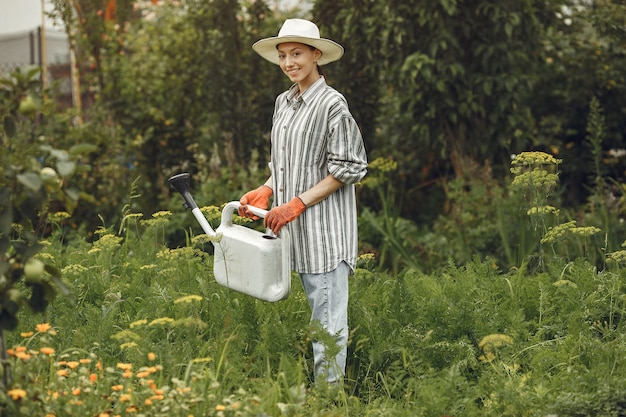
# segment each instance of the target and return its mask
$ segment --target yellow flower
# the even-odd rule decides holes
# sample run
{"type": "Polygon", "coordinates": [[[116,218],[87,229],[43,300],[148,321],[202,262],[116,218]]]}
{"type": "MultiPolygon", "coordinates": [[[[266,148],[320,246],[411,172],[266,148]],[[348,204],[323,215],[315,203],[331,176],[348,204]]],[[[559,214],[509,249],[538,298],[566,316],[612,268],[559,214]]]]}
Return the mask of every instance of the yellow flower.
{"type": "Polygon", "coordinates": [[[117,363],[117,367],[118,369],[127,370],[131,370],[132,368],[132,364],[126,363],[117,363]]]}
{"type": "Polygon", "coordinates": [[[130,402],[131,398],[132,398],[130,394],[122,394],[119,399],[120,402],[130,402]]]}
{"type": "Polygon", "coordinates": [[[226,406],[222,405],[216,405],[215,408],[216,411],[222,411],[226,410],[226,406]]]}
{"type": "Polygon", "coordinates": [[[16,401],[26,397],[27,396],[27,392],[26,391],[22,389],[17,388],[15,389],[10,390],[6,393],[12,398],[12,400],[16,401]]]}
{"type": "Polygon", "coordinates": [[[122,385],[115,385],[111,387],[112,390],[118,392],[123,390],[124,386],[122,385]]]}
{"type": "Polygon", "coordinates": [[[202,297],[198,295],[189,295],[176,299],[174,302],[174,304],[181,303],[190,303],[194,301],[201,301],[202,299],[202,297]]]}
{"type": "Polygon", "coordinates": [[[152,352],[148,353],[148,358],[150,361],[154,361],[156,358],[156,354],[152,352]]]}
{"type": "Polygon", "coordinates": [[[31,332],[24,332],[20,333],[20,336],[24,338],[28,338],[32,336],[33,336],[34,332],[30,331],[31,332]]]}

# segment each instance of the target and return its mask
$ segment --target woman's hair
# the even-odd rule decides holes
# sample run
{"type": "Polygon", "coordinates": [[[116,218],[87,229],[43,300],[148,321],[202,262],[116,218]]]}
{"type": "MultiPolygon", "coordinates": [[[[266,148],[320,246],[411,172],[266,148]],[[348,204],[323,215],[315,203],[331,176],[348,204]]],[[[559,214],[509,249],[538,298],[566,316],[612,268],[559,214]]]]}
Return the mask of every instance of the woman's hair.
{"type": "MultiPolygon", "coordinates": [[[[319,74],[323,76],[324,76],[324,74],[322,70],[320,65],[318,63],[317,65],[317,69],[319,74]]],[[[306,45],[313,51],[315,51],[317,48],[313,46],[309,45],[306,45]]]]}

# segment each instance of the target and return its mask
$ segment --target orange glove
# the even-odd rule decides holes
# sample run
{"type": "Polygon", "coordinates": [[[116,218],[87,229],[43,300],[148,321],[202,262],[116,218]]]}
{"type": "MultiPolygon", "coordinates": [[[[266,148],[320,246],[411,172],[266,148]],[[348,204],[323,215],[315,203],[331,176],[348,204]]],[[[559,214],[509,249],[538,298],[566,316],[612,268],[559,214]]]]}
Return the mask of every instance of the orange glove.
{"type": "Polygon", "coordinates": [[[292,221],[305,211],[307,207],[299,197],[294,197],[290,202],[281,205],[274,208],[267,213],[264,220],[265,226],[269,228],[277,235],[284,225],[292,221]]]}
{"type": "Polygon", "coordinates": [[[257,221],[260,218],[248,211],[246,205],[250,205],[256,207],[267,210],[269,203],[269,199],[273,194],[273,190],[269,186],[263,185],[256,189],[248,192],[241,197],[240,202],[241,206],[238,210],[240,216],[250,218],[257,221]]]}

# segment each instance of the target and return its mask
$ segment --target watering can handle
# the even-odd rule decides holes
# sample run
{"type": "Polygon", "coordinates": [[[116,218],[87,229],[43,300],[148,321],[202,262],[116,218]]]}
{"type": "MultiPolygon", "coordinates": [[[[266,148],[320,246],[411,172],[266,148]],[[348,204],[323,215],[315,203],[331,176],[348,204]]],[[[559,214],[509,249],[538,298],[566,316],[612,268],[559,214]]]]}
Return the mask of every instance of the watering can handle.
{"type": "MultiPolygon", "coordinates": [[[[237,201],[231,201],[225,205],[222,211],[221,222],[222,225],[232,226],[232,216],[233,212],[237,210],[242,205],[237,201]]],[[[267,213],[267,211],[257,207],[249,205],[247,205],[248,210],[255,215],[259,217],[264,218],[267,213]]]]}
{"type": "Polygon", "coordinates": [[[247,209],[252,213],[257,216],[261,218],[264,218],[268,212],[268,211],[251,205],[247,205],[247,209]]]}

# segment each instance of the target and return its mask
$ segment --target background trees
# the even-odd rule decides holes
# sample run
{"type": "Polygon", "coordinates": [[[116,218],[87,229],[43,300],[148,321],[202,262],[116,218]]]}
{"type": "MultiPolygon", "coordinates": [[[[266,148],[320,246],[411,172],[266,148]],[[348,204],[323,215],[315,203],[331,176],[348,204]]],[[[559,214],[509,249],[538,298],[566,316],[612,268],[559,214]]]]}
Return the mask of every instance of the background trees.
{"type": "MultiPolygon", "coordinates": [[[[543,150],[564,158],[562,202],[574,212],[586,205],[599,176],[606,178],[599,197],[620,217],[623,213],[622,199],[625,95],[624,25],[625,7],[622,2],[602,0],[589,3],[531,0],[502,4],[484,1],[406,1],[320,0],[302,3],[302,9],[283,11],[267,1],[146,1],[116,0],[113,14],[109,0],[55,1],[56,13],[71,35],[80,67],[86,107],[83,125],[73,125],[75,112],[47,112],[47,122],[36,128],[57,148],[68,148],[77,143],[91,143],[99,148],[89,156],[90,172],[74,177],[85,196],[78,202],[76,222],[91,228],[100,222],[99,216],[114,224],[123,216],[121,208],[138,204],[144,213],[171,203],[166,177],[181,170],[191,170],[205,201],[213,203],[234,198],[266,177],[271,117],[275,96],[289,85],[279,70],[254,54],[249,46],[259,38],[275,35],[285,17],[310,17],[318,22],[323,36],[334,38],[346,47],[345,58],[325,69],[330,83],[347,96],[353,114],[362,128],[371,162],[378,158],[393,159],[396,168],[384,172],[386,203],[370,181],[360,191],[362,208],[370,210],[372,231],[363,234],[371,248],[385,245],[394,232],[412,230],[411,234],[393,238],[408,253],[429,253],[421,240],[430,231],[443,236],[441,216],[456,216],[456,229],[488,230],[496,209],[492,201],[508,197],[508,190],[500,188],[508,173],[511,155],[524,150],[543,150]],[[593,153],[587,130],[591,98],[596,97],[605,123],[593,153]],[[472,203],[476,206],[471,223],[466,220],[472,203]],[[131,196],[141,194],[141,203],[131,196]]],[[[502,236],[490,234],[491,246],[475,245],[490,254],[501,245],[502,236]]]]}

